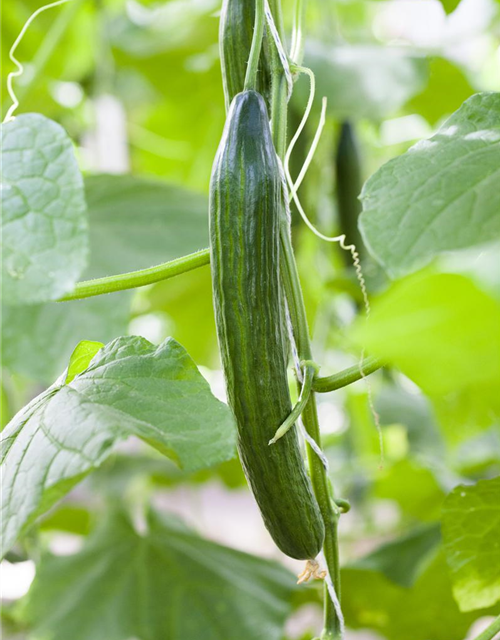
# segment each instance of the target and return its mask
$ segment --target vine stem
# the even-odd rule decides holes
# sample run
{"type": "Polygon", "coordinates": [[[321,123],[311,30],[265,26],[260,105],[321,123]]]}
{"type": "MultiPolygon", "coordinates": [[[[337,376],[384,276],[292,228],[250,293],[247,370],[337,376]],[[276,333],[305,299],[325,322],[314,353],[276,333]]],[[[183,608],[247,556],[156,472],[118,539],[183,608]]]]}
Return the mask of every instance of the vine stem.
{"type": "Polygon", "coordinates": [[[324,393],[333,391],[349,385],[364,378],[368,375],[376,371],[382,367],[383,363],[380,359],[373,356],[369,356],[360,364],[355,365],[330,376],[322,377],[316,377],[313,381],[313,390],[320,393],[324,393]]]}
{"type": "Polygon", "coordinates": [[[244,90],[256,89],[258,68],[261,49],[264,32],[265,23],[264,4],[264,0],[256,0],[254,33],[253,34],[251,48],[249,56],[247,69],[245,77],[244,90]]]}
{"type": "Polygon", "coordinates": [[[496,635],[500,632],[500,615],[480,634],[474,640],[494,640],[496,635]]]}
{"type": "MultiPolygon", "coordinates": [[[[299,360],[313,361],[304,302],[296,263],[291,242],[288,220],[283,219],[280,229],[281,273],[299,360]]],[[[340,510],[330,497],[329,480],[322,462],[307,442],[306,449],[312,485],[325,525],[325,538],[323,550],[326,562],[338,599],[340,600],[340,573],[338,543],[338,522],[340,515],[340,510]]],[[[281,160],[284,160],[286,149],[287,105],[287,87],[285,75],[275,47],[273,47],[273,76],[271,117],[272,133],[276,151],[281,160]]],[[[322,640],[339,640],[342,634],[341,624],[325,583],[324,596],[324,606],[325,616],[322,640]]],[[[311,393],[302,414],[303,423],[307,432],[321,448],[321,441],[315,394],[311,393]]],[[[273,16],[278,24],[282,22],[280,2],[275,2],[273,16]]],[[[305,9],[305,0],[301,4],[301,15],[305,9]]]]}
{"type": "Polygon", "coordinates": [[[304,55],[304,30],[306,6],[306,0],[296,0],[295,7],[294,21],[292,37],[290,57],[294,64],[301,65],[304,55]]]}
{"type": "Polygon", "coordinates": [[[206,265],[210,264],[210,250],[207,248],[168,262],[142,270],[80,282],[76,284],[75,289],[58,300],[60,302],[76,300],[143,286],[165,280],[206,265]]]}

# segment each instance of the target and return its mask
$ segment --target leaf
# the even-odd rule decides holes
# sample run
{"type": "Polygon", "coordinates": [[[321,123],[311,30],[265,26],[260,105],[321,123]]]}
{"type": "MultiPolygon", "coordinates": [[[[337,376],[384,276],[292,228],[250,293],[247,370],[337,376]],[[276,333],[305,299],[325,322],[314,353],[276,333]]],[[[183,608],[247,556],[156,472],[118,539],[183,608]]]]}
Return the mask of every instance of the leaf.
{"type": "Polygon", "coordinates": [[[488,413],[490,425],[499,409],[498,392],[500,381],[500,305],[462,275],[422,273],[401,280],[374,301],[369,323],[359,322],[353,329],[353,338],[370,352],[383,358],[400,369],[441,405],[448,403],[451,407],[467,398],[469,405],[468,417],[472,421],[474,415],[488,413]]]}
{"type": "Polygon", "coordinates": [[[164,182],[125,175],[103,175],[89,176],[85,182],[90,221],[92,256],[95,260],[91,264],[92,271],[90,277],[98,277],[145,268],[161,263],[208,246],[208,202],[205,196],[164,182]]]}
{"type": "Polygon", "coordinates": [[[428,565],[418,578],[413,587],[409,589],[394,584],[379,572],[350,568],[346,568],[342,573],[342,604],[344,615],[349,626],[353,628],[369,628],[378,632],[387,640],[400,640],[407,638],[413,640],[463,640],[470,626],[477,618],[477,614],[460,612],[451,592],[451,586],[445,561],[442,554],[438,554],[428,565]]]}
{"type": "Polygon", "coordinates": [[[457,8],[460,3],[461,0],[440,0],[441,3],[446,13],[446,14],[450,14],[457,8]]]}
{"type": "MultiPolygon", "coordinates": [[[[145,180],[122,175],[117,176],[99,175],[87,178],[85,182],[90,221],[91,260],[83,279],[102,277],[148,267],[180,256],[206,246],[208,242],[207,202],[206,198],[187,190],[154,180],[145,180]]],[[[126,332],[130,311],[131,292],[120,292],[94,299],[28,307],[4,308],[3,336],[4,352],[4,364],[12,370],[46,383],[52,381],[66,365],[69,357],[78,342],[84,340],[106,342],[126,332]]]]}
{"type": "Polygon", "coordinates": [[[188,470],[204,468],[233,457],[235,448],[235,431],[232,417],[228,407],[212,396],[209,387],[184,349],[170,337],[158,348],[138,337],[117,338],[98,352],[87,369],[65,385],[65,375],[17,414],[2,433],[2,457],[4,498],[2,506],[3,541],[6,551],[21,531],[110,455],[113,445],[133,435],[141,438],[188,470]]]}
{"type": "Polygon", "coordinates": [[[392,278],[401,277],[423,266],[439,253],[476,245],[498,238],[500,231],[500,192],[498,185],[500,178],[500,93],[480,93],[471,97],[450,117],[433,137],[418,143],[407,152],[383,165],[364,185],[361,195],[363,211],[360,217],[360,226],[365,243],[370,251],[392,278]]]}
{"type": "Polygon", "coordinates": [[[74,153],[72,142],[60,125],[38,114],[23,114],[1,126],[1,141],[3,154],[2,173],[2,196],[3,298],[13,305],[40,302],[55,299],[72,289],[87,263],[88,247],[88,231],[83,181],[74,153]]]}
{"type": "Polygon", "coordinates": [[[441,435],[428,399],[422,394],[407,391],[395,385],[384,385],[377,393],[375,400],[375,408],[379,416],[381,425],[401,424],[406,427],[410,450],[413,454],[422,455],[429,459],[441,459],[445,452],[444,441],[441,435]]]}
{"type": "Polygon", "coordinates": [[[115,514],[94,533],[80,553],[67,557],[44,555],[25,605],[25,617],[34,624],[36,635],[52,640],[127,640],[132,637],[141,640],[215,640],[235,638],[239,640],[280,640],[295,584],[291,573],[276,563],[254,557],[202,539],[172,518],[149,512],[146,533],[138,533],[124,514],[115,514]]]}
{"type": "Polygon", "coordinates": [[[79,374],[83,372],[89,365],[92,359],[96,354],[104,345],[103,343],[91,341],[81,341],[76,347],[71,356],[68,367],[68,371],[66,376],[65,383],[68,384],[79,374]]]}
{"type": "Polygon", "coordinates": [[[439,516],[442,503],[445,495],[438,482],[432,470],[411,459],[404,459],[385,469],[376,482],[374,492],[377,497],[395,502],[404,513],[425,522],[436,520],[439,516]]]}
{"type": "Polygon", "coordinates": [[[429,64],[429,81],[423,92],[412,98],[408,104],[407,108],[420,114],[432,124],[436,123],[445,116],[448,116],[460,107],[462,103],[475,92],[463,71],[454,63],[444,58],[437,57],[432,59],[429,64]]]}
{"type": "Polygon", "coordinates": [[[93,521],[93,515],[88,509],[83,506],[72,504],[63,504],[44,518],[40,525],[40,529],[44,531],[62,531],[78,535],[88,535],[92,527],[93,521]]]}
{"type": "Polygon", "coordinates": [[[145,295],[148,312],[160,311],[167,314],[172,325],[170,332],[183,344],[193,358],[199,365],[203,365],[213,368],[220,368],[213,306],[210,268],[202,268],[185,274],[182,278],[177,278],[155,284],[145,295]]]}
{"type": "MultiPolygon", "coordinates": [[[[328,114],[338,118],[348,118],[352,120],[367,118],[377,120],[395,112],[412,96],[423,89],[426,75],[426,64],[423,58],[413,57],[400,49],[369,45],[345,46],[329,46],[316,42],[310,42],[306,50],[305,64],[314,71],[316,78],[316,98],[317,104],[324,95],[328,101],[328,114]]],[[[301,105],[305,104],[309,90],[308,79],[304,77],[297,84],[297,97],[301,105]]]]}
{"type": "Polygon", "coordinates": [[[378,547],[375,551],[351,564],[352,567],[380,572],[391,581],[403,587],[411,587],[422,573],[430,556],[434,556],[441,539],[439,525],[432,524],[417,529],[402,537],[378,547]]]}
{"type": "Polygon", "coordinates": [[[4,307],[2,324],[3,364],[12,371],[23,374],[30,379],[46,383],[54,379],[67,365],[69,357],[79,342],[84,339],[106,342],[127,331],[131,295],[125,292],[86,300],[19,307],[4,307]]]}
{"type": "Polygon", "coordinates": [[[443,507],[442,526],[444,547],[453,585],[453,593],[462,611],[469,611],[493,605],[500,601],[500,574],[498,570],[500,563],[500,477],[489,480],[481,480],[472,486],[459,485],[447,496],[443,507]]]}

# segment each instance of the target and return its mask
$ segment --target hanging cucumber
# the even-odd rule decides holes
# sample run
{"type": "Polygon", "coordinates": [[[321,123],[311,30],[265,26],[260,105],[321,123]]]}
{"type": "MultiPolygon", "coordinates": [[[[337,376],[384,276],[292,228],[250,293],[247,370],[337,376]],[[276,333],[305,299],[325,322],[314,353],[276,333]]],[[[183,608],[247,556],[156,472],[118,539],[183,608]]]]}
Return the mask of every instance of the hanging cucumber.
{"type": "MultiPolygon", "coordinates": [[[[337,200],[340,228],[340,232],[346,235],[346,243],[355,245],[358,252],[362,251],[364,247],[358,227],[358,219],[361,212],[361,204],[358,198],[362,188],[361,163],[355,129],[351,123],[346,121],[341,124],[337,147],[335,163],[336,171],[336,182],[337,200]]],[[[347,266],[352,268],[352,256],[347,252],[342,252],[347,266]]]]}
{"type": "MultiPolygon", "coordinates": [[[[235,95],[243,91],[248,62],[252,41],[255,18],[255,0],[223,0],[220,19],[220,27],[219,40],[222,76],[226,107],[228,109],[235,95]]],[[[271,60],[267,38],[265,36],[260,59],[256,89],[263,95],[269,108],[271,96],[271,60]]]]}
{"type": "Polygon", "coordinates": [[[291,411],[284,343],[286,339],[286,320],[283,313],[279,267],[279,233],[281,193],[280,173],[271,135],[265,101],[255,90],[237,94],[231,105],[222,139],[213,166],[210,194],[210,226],[213,290],[218,338],[230,405],[235,415],[239,434],[239,452],[247,478],[260,508],[265,524],[277,545],[285,554],[298,559],[313,559],[321,549],[324,536],[324,526],[299,447],[295,426],[273,445],[267,444],[291,411]]]}

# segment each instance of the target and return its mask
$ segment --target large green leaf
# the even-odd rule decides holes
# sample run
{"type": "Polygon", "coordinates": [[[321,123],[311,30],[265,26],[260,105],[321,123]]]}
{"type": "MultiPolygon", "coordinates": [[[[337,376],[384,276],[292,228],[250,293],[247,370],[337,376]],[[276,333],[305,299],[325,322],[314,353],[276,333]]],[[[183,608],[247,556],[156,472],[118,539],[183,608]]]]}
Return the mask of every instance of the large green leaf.
{"type": "Polygon", "coordinates": [[[431,124],[435,124],[441,119],[457,110],[463,102],[473,94],[474,90],[464,72],[454,63],[444,58],[435,57],[429,62],[429,81],[423,92],[412,98],[406,107],[424,116],[431,124]]]}
{"type": "Polygon", "coordinates": [[[364,569],[379,572],[393,582],[404,587],[412,587],[425,568],[427,561],[434,555],[441,539],[439,525],[433,524],[417,529],[402,537],[378,547],[375,551],[351,564],[352,568],[364,569]]]}
{"type": "Polygon", "coordinates": [[[74,556],[58,557],[47,555],[41,561],[35,581],[27,598],[25,617],[33,624],[35,636],[53,640],[126,640],[133,638],[140,640],[280,640],[286,617],[291,608],[290,601],[294,586],[292,573],[275,563],[254,557],[202,539],[175,520],[153,512],[148,515],[146,533],[138,533],[126,516],[119,514],[107,520],[91,537],[81,552],[74,556]]]}
{"type": "MultiPolygon", "coordinates": [[[[85,182],[90,221],[91,259],[83,278],[95,278],[148,267],[199,249],[208,244],[207,202],[205,197],[162,182],[123,176],[98,175],[87,178],[85,182]]],[[[3,326],[4,364],[13,370],[34,379],[46,382],[53,380],[65,366],[76,344],[83,339],[106,342],[126,332],[129,316],[131,293],[124,292],[89,300],[25,307],[5,308],[3,326]]]]}
{"type": "Polygon", "coordinates": [[[453,593],[462,611],[469,611],[493,605],[500,600],[500,477],[490,480],[483,480],[472,486],[458,486],[447,496],[443,507],[442,526],[444,547],[453,585],[453,593]]]}
{"type": "MultiPolygon", "coordinates": [[[[306,65],[312,68],[316,77],[316,99],[318,103],[324,95],[328,100],[328,113],[336,117],[354,119],[365,118],[380,119],[394,112],[406,102],[410,97],[423,89],[426,73],[426,64],[424,60],[398,49],[369,45],[347,46],[329,46],[316,42],[308,43],[306,54],[306,65]]],[[[297,96],[302,104],[306,98],[308,89],[308,81],[305,76],[297,85],[297,96]]]]}
{"type": "Polygon", "coordinates": [[[439,516],[445,493],[440,486],[432,470],[411,459],[404,459],[391,466],[387,466],[377,477],[374,488],[374,492],[377,497],[391,501],[399,506],[402,512],[422,521],[435,521],[439,516]]]}
{"type": "Polygon", "coordinates": [[[213,397],[208,385],[185,350],[171,338],[158,347],[139,337],[117,338],[98,352],[87,369],[65,385],[66,374],[17,414],[2,433],[2,460],[3,482],[2,523],[5,551],[13,543],[20,531],[108,457],[114,444],[132,435],[138,436],[189,470],[199,469],[232,458],[235,448],[235,430],[229,409],[213,397]]]}
{"type": "Polygon", "coordinates": [[[428,558],[427,565],[421,573],[412,588],[406,588],[395,584],[378,571],[347,568],[342,572],[342,605],[347,624],[354,628],[369,628],[378,632],[387,640],[463,640],[470,626],[478,616],[472,613],[461,613],[452,595],[446,564],[442,554],[438,554],[434,559],[428,558]]]}
{"type": "MultiPolygon", "coordinates": [[[[490,425],[500,409],[498,395],[500,384],[500,305],[463,276],[447,274],[434,274],[424,272],[404,279],[396,283],[385,293],[373,301],[373,307],[369,322],[360,322],[354,327],[353,337],[370,352],[379,356],[398,367],[442,407],[468,407],[463,416],[470,428],[490,425]]],[[[456,413],[450,427],[460,418],[456,413]]]]}
{"type": "Polygon", "coordinates": [[[91,278],[144,268],[161,263],[208,246],[208,205],[207,198],[194,192],[160,181],[124,175],[97,175],[86,178],[85,183],[90,222],[92,256],[96,262],[91,261],[91,278]]]}
{"type": "Polygon", "coordinates": [[[362,192],[363,211],[360,218],[360,228],[368,248],[391,276],[400,277],[419,268],[441,252],[473,246],[498,238],[500,231],[500,137],[500,93],[481,93],[471,97],[452,115],[432,138],[419,142],[406,153],[386,163],[367,181],[362,192]]]}
{"type": "Polygon", "coordinates": [[[1,126],[2,163],[2,202],[3,298],[11,304],[34,303],[54,299],[71,290],[86,265],[88,250],[88,232],[83,181],[74,153],[72,142],[60,125],[38,114],[25,114],[1,126]]]}
{"type": "Polygon", "coordinates": [[[73,350],[80,341],[86,339],[96,341],[107,342],[127,332],[131,295],[125,292],[93,298],[88,300],[17,307],[4,306],[2,328],[3,354],[3,364],[14,372],[22,374],[30,379],[48,383],[56,377],[66,365],[73,350]]]}

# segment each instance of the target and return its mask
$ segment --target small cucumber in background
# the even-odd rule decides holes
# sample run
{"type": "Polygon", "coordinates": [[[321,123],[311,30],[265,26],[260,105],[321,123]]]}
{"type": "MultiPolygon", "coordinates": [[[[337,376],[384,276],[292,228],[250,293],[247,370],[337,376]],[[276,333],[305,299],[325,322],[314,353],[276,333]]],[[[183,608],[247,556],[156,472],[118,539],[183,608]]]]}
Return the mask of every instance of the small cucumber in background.
{"type": "Polygon", "coordinates": [[[320,551],[324,537],[324,525],[302,458],[295,426],[272,447],[268,443],[291,410],[284,343],[287,339],[286,321],[283,311],[279,264],[279,230],[281,211],[281,181],[278,162],[271,136],[266,105],[261,95],[253,90],[236,95],[232,102],[221,142],[213,166],[210,194],[210,229],[213,290],[218,338],[230,406],[235,414],[239,435],[239,451],[245,473],[261,511],[265,524],[277,545],[285,554],[298,559],[313,559],[320,551]]]}
{"type": "MultiPolygon", "coordinates": [[[[364,247],[358,225],[358,219],[362,209],[359,197],[363,183],[362,178],[361,161],[356,134],[354,127],[350,122],[346,121],[341,124],[338,140],[335,163],[336,173],[336,190],[340,232],[346,235],[346,243],[355,245],[358,251],[363,251],[364,247]]],[[[349,252],[342,252],[347,266],[352,268],[352,258],[349,252]]]]}

